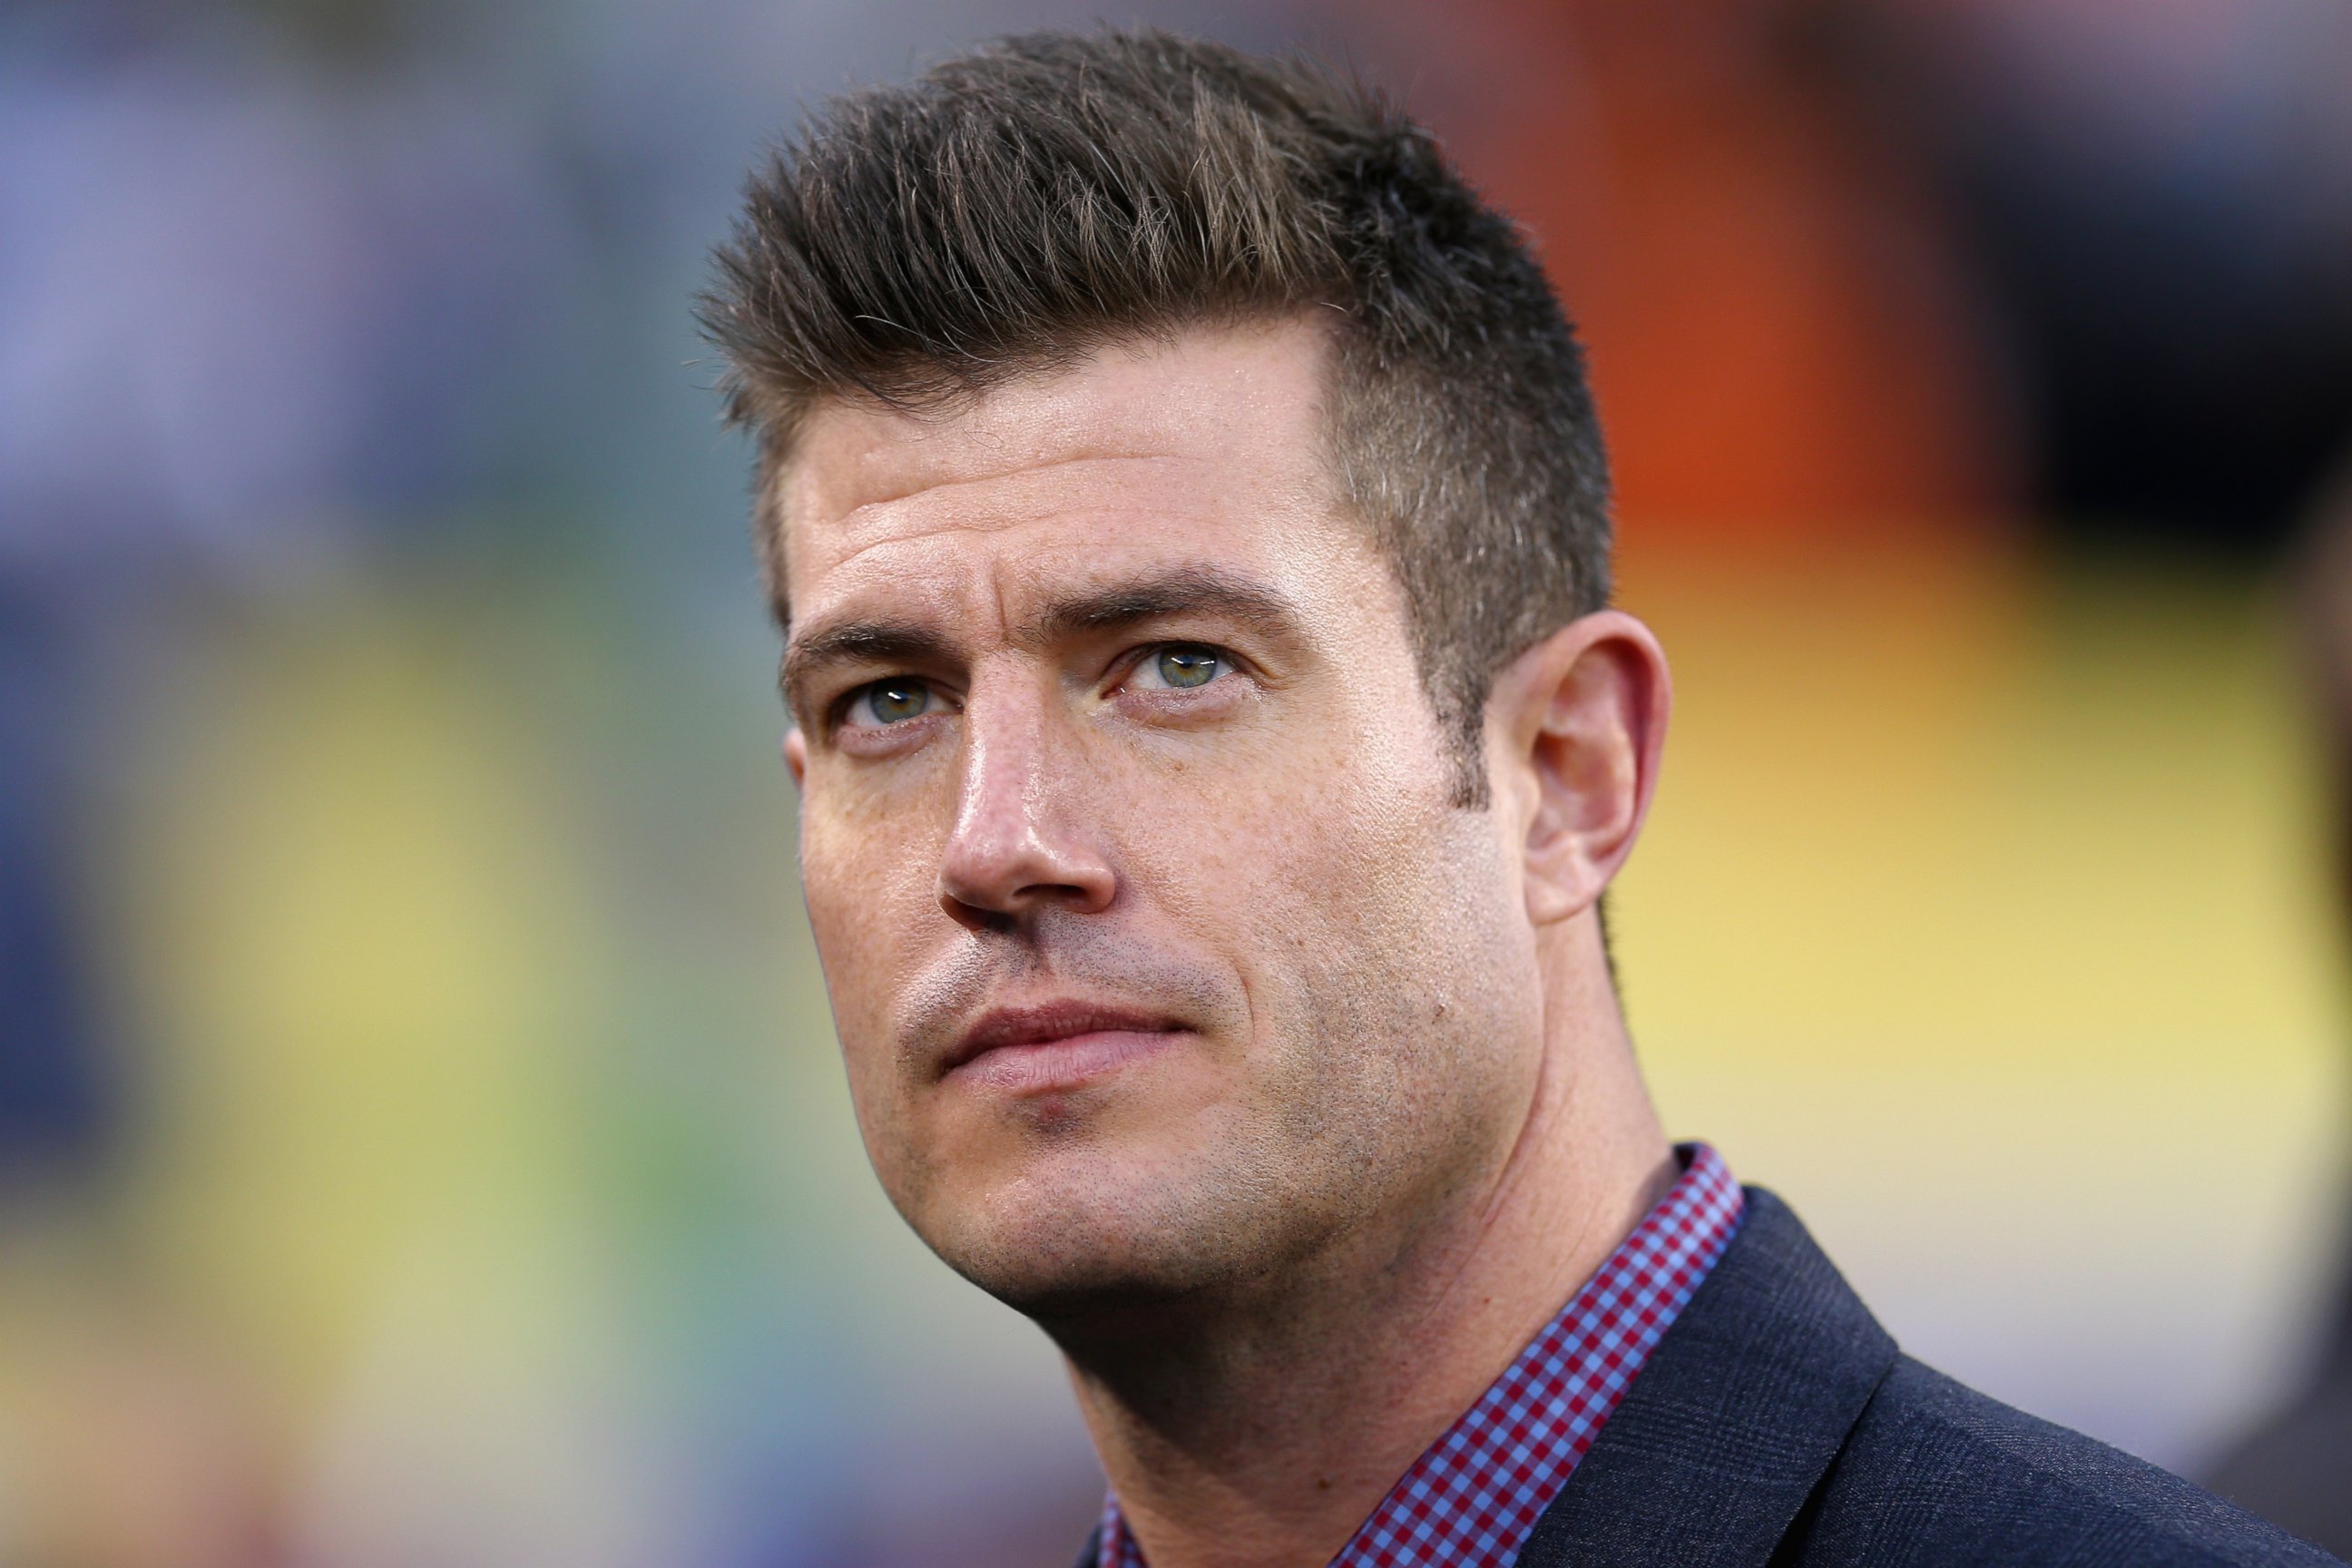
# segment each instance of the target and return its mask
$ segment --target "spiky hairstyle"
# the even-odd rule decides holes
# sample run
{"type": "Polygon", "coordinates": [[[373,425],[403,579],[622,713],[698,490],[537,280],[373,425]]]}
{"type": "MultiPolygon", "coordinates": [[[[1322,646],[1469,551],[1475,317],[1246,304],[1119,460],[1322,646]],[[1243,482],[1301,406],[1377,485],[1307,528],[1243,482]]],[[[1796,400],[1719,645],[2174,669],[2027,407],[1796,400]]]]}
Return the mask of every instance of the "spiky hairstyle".
{"type": "Polygon", "coordinates": [[[1147,30],[1016,36],[948,59],[906,85],[868,88],[832,100],[755,176],[699,318],[725,361],[729,415],[758,437],[757,533],[778,614],[789,614],[774,500],[802,419],[822,399],[865,398],[909,408],[946,406],[1012,377],[1065,367],[1111,343],[1169,337],[1188,328],[1289,315],[1327,322],[1332,346],[1328,452],[1341,496],[1370,529],[1402,583],[1423,685],[1461,755],[1464,804],[1486,800],[1479,735],[1493,674],[1526,647],[1609,598],[1610,522],[1604,452],[1574,333],[1521,233],[1450,167],[1430,135],[1375,92],[1300,60],[1258,59],[1216,45],[1147,30]]]}

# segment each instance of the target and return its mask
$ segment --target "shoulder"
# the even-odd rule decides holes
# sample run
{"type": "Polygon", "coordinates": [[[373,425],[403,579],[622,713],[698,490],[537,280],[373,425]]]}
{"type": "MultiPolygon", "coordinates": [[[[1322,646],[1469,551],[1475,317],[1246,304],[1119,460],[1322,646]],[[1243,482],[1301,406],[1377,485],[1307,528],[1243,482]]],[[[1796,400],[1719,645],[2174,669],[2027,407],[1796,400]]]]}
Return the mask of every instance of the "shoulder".
{"type": "Polygon", "coordinates": [[[1664,1335],[1526,1543],[1520,1568],[1565,1568],[1599,1562],[1638,1568],[2323,1568],[2335,1559],[2162,1470],[1974,1392],[1902,1354],[1783,1203],[1753,1187],[1741,1231],[1664,1335]]]}
{"type": "Polygon", "coordinates": [[[1857,1420],[1795,1533],[1803,1545],[1785,1560],[1793,1563],[1949,1564],[2181,1565],[2326,1564],[2336,1560],[2164,1470],[1980,1394],[1907,1357],[1898,1357],[1857,1420]]]}

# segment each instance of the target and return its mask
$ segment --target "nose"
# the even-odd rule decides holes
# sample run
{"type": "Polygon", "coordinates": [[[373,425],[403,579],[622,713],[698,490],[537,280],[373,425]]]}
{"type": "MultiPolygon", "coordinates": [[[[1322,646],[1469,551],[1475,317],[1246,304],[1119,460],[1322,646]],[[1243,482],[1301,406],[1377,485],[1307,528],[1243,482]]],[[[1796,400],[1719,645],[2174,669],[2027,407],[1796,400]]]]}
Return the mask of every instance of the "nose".
{"type": "Polygon", "coordinates": [[[1070,737],[1058,733],[1049,698],[1034,690],[974,690],[968,699],[963,724],[964,754],[956,820],[943,853],[939,879],[940,904],[950,916],[971,930],[1005,929],[1048,907],[1090,914],[1109,907],[1118,888],[1109,857],[1081,805],[1085,796],[1070,737]]]}

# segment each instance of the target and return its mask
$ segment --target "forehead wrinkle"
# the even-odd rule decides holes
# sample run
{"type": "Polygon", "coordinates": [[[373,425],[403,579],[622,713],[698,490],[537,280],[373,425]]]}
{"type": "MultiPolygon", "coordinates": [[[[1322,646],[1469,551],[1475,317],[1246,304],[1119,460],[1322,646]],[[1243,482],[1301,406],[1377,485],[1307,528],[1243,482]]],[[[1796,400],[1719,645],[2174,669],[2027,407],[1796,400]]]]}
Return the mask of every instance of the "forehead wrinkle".
{"type": "MultiPolygon", "coordinates": [[[[988,534],[1003,532],[1018,527],[1086,513],[1103,514],[1122,506],[1168,519],[1213,510],[1195,490],[1175,489],[1141,498],[1058,498],[1046,504],[1025,507],[992,507],[978,510],[979,515],[962,515],[923,527],[912,527],[866,541],[823,563],[824,571],[837,571],[886,546],[908,544],[956,532],[988,534]]],[[[874,502],[868,506],[895,505],[898,502],[874,502]]],[[[1169,459],[1190,463],[1198,459],[1169,459]]],[[[928,490],[911,493],[920,495],[934,493],[928,490]]]]}
{"type": "MultiPolygon", "coordinates": [[[[934,505],[952,505],[956,492],[1108,464],[1202,465],[1207,459],[1190,455],[1160,451],[1128,453],[1091,453],[1033,462],[1022,462],[985,473],[967,473],[911,485],[889,494],[866,498],[820,522],[803,522],[802,528],[856,532],[879,514],[886,520],[893,511],[928,512],[934,505]]],[[[885,535],[889,539],[919,537],[960,526],[990,532],[1017,524],[1036,513],[1003,507],[985,504],[970,509],[975,515],[933,528],[885,535]]]]}
{"type": "Polygon", "coordinates": [[[1198,463],[1203,459],[1188,454],[1149,448],[1130,451],[1090,449],[1053,458],[1034,458],[1011,460],[1003,467],[981,472],[968,472],[909,484],[888,494],[866,497],[834,519],[838,523],[875,507],[890,505],[931,493],[1100,463],[1198,463]]]}

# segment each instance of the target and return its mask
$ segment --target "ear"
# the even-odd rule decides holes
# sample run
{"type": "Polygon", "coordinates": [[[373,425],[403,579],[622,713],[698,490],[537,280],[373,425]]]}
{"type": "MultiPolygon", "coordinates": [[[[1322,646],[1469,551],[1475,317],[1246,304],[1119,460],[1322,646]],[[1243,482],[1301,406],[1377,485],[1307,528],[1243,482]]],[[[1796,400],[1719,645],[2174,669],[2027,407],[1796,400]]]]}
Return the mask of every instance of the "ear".
{"type": "Polygon", "coordinates": [[[1568,919],[1594,905],[1633,848],[1654,790],[1671,702],[1671,677],[1655,635],[1632,616],[1611,609],[1582,617],[1527,650],[1497,677],[1486,711],[1489,755],[1498,809],[1516,811],[1524,831],[1524,884],[1528,917],[1538,925],[1568,919]]]}
{"type": "Polygon", "coordinates": [[[807,765],[807,753],[804,735],[796,724],[785,735],[782,743],[782,754],[797,789],[803,786],[807,765]]]}

